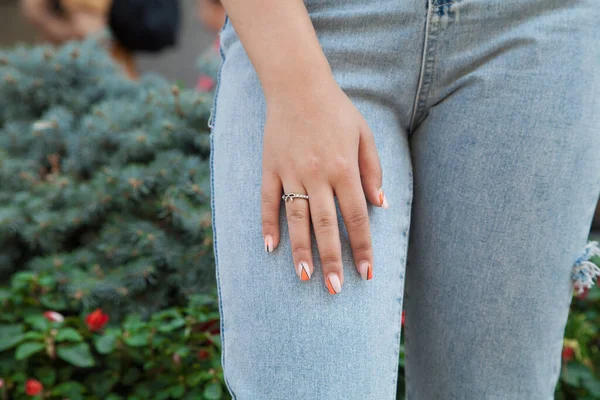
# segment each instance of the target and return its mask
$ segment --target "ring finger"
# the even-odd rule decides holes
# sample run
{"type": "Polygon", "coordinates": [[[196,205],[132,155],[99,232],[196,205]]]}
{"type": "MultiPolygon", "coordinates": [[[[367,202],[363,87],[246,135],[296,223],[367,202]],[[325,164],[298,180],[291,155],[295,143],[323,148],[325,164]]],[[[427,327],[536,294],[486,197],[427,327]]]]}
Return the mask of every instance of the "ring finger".
{"type": "MultiPolygon", "coordinates": [[[[307,199],[297,198],[285,200],[286,214],[292,251],[296,273],[301,280],[308,280],[311,278],[314,268],[312,260],[312,256],[310,230],[310,213],[307,199]]],[[[283,183],[284,193],[307,194],[302,185],[296,182],[292,183],[288,182],[283,183]]]]}

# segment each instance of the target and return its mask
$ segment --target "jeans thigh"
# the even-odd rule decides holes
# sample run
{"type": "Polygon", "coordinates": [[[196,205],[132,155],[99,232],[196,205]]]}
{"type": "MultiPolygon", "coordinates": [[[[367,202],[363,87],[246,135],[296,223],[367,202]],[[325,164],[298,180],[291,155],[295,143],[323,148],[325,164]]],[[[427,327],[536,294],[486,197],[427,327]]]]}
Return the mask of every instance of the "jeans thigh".
{"type": "Polygon", "coordinates": [[[414,172],[414,198],[406,284],[407,391],[409,399],[513,399],[550,400],[559,375],[562,340],[572,294],[571,272],[586,243],[600,189],[600,53],[597,46],[599,13],[590,1],[495,1],[461,0],[434,10],[430,22],[435,32],[435,63],[428,90],[422,94],[422,109],[409,140],[414,172]]]}
{"type": "Polygon", "coordinates": [[[349,68],[350,62],[326,45],[324,50],[336,60],[332,68],[340,84],[366,119],[374,133],[384,171],[384,187],[391,206],[388,210],[368,206],[374,245],[374,279],[363,282],[354,265],[347,232],[341,219],[339,221],[344,269],[344,288],[340,294],[333,296],[326,290],[314,236],[312,240],[315,270],[310,281],[301,281],[295,273],[283,203],[281,209],[281,243],[273,253],[265,253],[261,229],[261,195],[263,132],[266,116],[266,104],[256,73],[231,27],[226,24],[222,37],[224,59],[219,80],[213,118],[211,171],[214,238],[221,317],[223,370],[229,391],[238,400],[289,399],[390,400],[396,397],[403,286],[412,193],[411,167],[406,133],[401,127],[397,113],[387,99],[389,88],[376,71],[349,68]]]}

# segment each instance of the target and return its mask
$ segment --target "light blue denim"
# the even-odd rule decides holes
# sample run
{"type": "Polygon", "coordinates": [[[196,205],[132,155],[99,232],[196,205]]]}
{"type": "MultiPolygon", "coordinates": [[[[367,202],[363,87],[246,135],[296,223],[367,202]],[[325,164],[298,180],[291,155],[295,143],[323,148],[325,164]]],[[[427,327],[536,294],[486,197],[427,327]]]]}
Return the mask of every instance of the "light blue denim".
{"type": "MultiPolygon", "coordinates": [[[[375,136],[384,174],[383,186],[391,208],[369,208],[375,256],[373,281],[362,281],[354,266],[347,235],[341,220],[345,282],[340,295],[328,294],[316,255],[313,279],[301,282],[294,270],[283,204],[281,216],[282,242],[273,253],[265,253],[261,228],[261,162],[266,108],[261,85],[230,20],[221,31],[222,64],[212,118],[212,168],[214,237],[222,329],[224,374],[231,393],[236,400],[388,400],[396,398],[402,306],[404,301],[408,400],[552,399],[561,366],[562,340],[573,289],[572,270],[584,252],[600,187],[600,8],[596,0],[306,0],[307,8],[338,83],[366,118],[375,136]]],[[[313,254],[318,255],[313,235],[313,254]]]]}

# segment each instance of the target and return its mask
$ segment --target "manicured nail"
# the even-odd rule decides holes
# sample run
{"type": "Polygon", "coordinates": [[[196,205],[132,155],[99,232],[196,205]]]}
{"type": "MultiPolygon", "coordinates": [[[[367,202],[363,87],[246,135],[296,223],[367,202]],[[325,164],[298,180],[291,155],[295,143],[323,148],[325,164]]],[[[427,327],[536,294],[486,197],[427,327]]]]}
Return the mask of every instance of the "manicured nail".
{"type": "Polygon", "coordinates": [[[326,285],[328,289],[330,294],[339,294],[341,291],[341,285],[340,280],[337,274],[335,273],[330,273],[327,277],[326,281],[326,285]]]}
{"type": "Polygon", "coordinates": [[[369,280],[373,278],[373,272],[372,265],[365,261],[360,263],[358,269],[361,276],[363,280],[369,280]]]}
{"type": "Polygon", "coordinates": [[[307,263],[303,261],[298,264],[297,271],[297,273],[302,281],[310,280],[311,276],[311,275],[308,263],[307,263]]]}
{"type": "Polygon", "coordinates": [[[266,235],[264,239],[265,245],[265,251],[269,253],[273,251],[273,239],[271,235],[266,235]]]}
{"type": "Polygon", "coordinates": [[[380,189],[379,192],[379,198],[380,206],[384,209],[388,209],[389,207],[386,196],[385,195],[383,189],[380,189]]]}

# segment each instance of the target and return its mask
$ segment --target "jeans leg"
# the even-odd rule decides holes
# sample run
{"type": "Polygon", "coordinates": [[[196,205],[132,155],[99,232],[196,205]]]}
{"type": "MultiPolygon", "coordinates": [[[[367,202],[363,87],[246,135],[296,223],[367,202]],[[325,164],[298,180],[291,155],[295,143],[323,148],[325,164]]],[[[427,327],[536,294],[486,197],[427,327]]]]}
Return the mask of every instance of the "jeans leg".
{"type": "MultiPolygon", "coordinates": [[[[218,286],[221,303],[223,368],[230,392],[236,400],[394,400],[396,395],[403,287],[412,194],[412,177],[407,138],[398,115],[397,87],[404,74],[393,72],[402,63],[414,64],[415,68],[404,68],[410,74],[418,74],[418,57],[404,59],[400,49],[402,42],[393,36],[392,23],[401,26],[406,16],[399,8],[401,1],[373,1],[377,14],[357,1],[340,3],[341,10],[323,9],[321,2],[310,1],[311,16],[338,82],[365,117],[374,133],[384,172],[384,187],[390,202],[389,210],[369,206],[375,258],[373,280],[363,281],[354,266],[347,233],[341,220],[340,224],[345,280],[342,293],[331,296],[325,287],[314,236],[315,271],[310,281],[300,281],[294,270],[283,204],[281,211],[281,239],[279,247],[272,253],[265,253],[261,229],[260,197],[263,132],[266,115],[266,106],[257,76],[232,27],[226,25],[221,38],[225,60],[222,68],[214,114],[212,159],[213,205],[218,286]]],[[[411,29],[415,39],[420,40],[419,30],[411,29]]],[[[407,95],[413,94],[415,89],[408,86],[407,95]]]]}
{"type": "Polygon", "coordinates": [[[427,107],[409,139],[414,172],[414,199],[406,282],[406,327],[408,400],[450,399],[465,400],[502,399],[551,400],[559,374],[562,340],[572,293],[571,270],[585,246],[600,188],[600,53],[594,39],[599,37],[599,11],[590,1],[460,1],[436,9],[432,21],[439,28],[434,80],[427,95],[427,107]]]}

